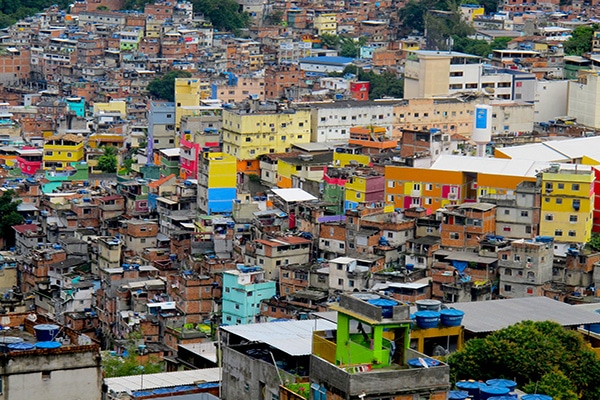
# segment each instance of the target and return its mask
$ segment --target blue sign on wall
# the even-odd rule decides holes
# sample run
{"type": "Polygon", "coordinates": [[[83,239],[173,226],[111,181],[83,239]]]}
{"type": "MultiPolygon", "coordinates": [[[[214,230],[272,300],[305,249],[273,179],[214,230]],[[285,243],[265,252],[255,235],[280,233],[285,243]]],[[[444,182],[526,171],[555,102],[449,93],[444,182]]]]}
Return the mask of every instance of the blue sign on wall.
{"type": "Polygon", "coordinates": [[[476,119],[475,124],[476,129],[486,129],[487,127],[487,116],[488,110],[484,108],[477,108],[476,111],[476,119]]]}

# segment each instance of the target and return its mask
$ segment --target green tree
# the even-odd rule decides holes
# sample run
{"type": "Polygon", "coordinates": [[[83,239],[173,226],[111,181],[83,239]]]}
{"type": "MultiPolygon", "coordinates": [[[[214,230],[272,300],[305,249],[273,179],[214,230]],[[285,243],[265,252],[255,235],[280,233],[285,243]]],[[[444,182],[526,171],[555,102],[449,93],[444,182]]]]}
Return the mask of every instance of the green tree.
{"type": "Polygon", "coordinates": [[[572,33],[570,38],[565,42],[564,47],[565,54],[570,55],[578,55],[580,56],[587,52],[591,51],[593,34],[595,27],[584,25],[586,26],[580,26],[574,29],[572,33]]]}
{"type": "Polygon", "coordinates": [[[557,323],[549,321],[541,322],[524,321],[496,332],[482,339],[473,339],[468,341],[462,350],[452,354],[448,358],[452,378],[456,380],[475,378],[485,380],[496,377],[514,379],[523,387],[531,390],[537,386],[540,393],[542,387],[546,393],[563,393],[557,399],[571,400],[574,393],[582,400],[600,400],[600,386],[595,382],[600,373],[600,359],[589,347],[578,332],[565,329],[557,323]]]}
{"type": "Polygon", "coordinates": [[[18,213],[17,209],[21,201],[16,199],[17,195],[14,191],[9,190],[0,195],[0,229],[3,233],[4,243],[4,249],[14,246],[15,240],[15,233],[12,226],[21,224],[24,219],[22,215],[18,213]]]}
{"type": "Polygon", "coordinates": [[[596,233],[593,233],[589,241],[586,245],[586,247],[587,247],[594,251],[600,251],[600,234],[596,233]]]}
{"type": "Polygon", "coordinates": [[[281,25],[283,22],[284,13],[280,10],[276,10],[271,13],[265,16],[264,21],[266,25],[281,25]]]}
{"type": "Polygon", "coordinates": [[[125,356],[114,356],[107,352],[103,352],[102,357],[102,365],[106,378],[135,375],[158,373],[163,371],[163,365],[157,357],[150,357],[146,362],[141,362],[136,355],[136,351],[134,347],[130,347],[125,356]]]}
{"type": "Polygon", "coordinates": [[[161,99],[173,102],[175,95],[175,78],[188,78],[192,76],[189,72],[185,71],[178,70],[174,70],[166,73],[164,76],[156,78],[149,83],[147,89],[152,96],[161,99]]]}
{"type": "Polygon", "coordinates": [[[327,33],[323,33],[320,37],[321,43],[323,47],[327,47],[329,49],[335,49],[340,45],[341,41],[341,40],[340,36],[332,34],[327,33]]]}
{"type": "Polygon", "coordinates": [[[104,154],[98,158],[98,167],[104,172],[108,173],[112,173],[116,172],[117,168],[117,148],[110,146],[106,146],[108,147],[104,147],[104,154]]]}
{"type": "Polygon", "coordinates": [[[379,99],[385,97],[403,98],[404,81],[396,76],[394,73],[389,72],[385,72],[381,74],[378,74],[372,71],[365,72],[363,69],[358,69],[354,66],[351,65],[346,67],[342,73],[337,75],[356,74],[358,73],[357,78],[361,81],[368,81],[370,84],[369,95],[371,99],[379,99]]]}
{"type": "Polygon", "coordinates": [[[195,10],[203,14],[212,24],[214,28],[220,31],[228,31],[237,32],[241,29],[250,26],[250,16],[247,12],[241,11],[241,6],[234,0],[194,0],[193,3],[195,10]]]}

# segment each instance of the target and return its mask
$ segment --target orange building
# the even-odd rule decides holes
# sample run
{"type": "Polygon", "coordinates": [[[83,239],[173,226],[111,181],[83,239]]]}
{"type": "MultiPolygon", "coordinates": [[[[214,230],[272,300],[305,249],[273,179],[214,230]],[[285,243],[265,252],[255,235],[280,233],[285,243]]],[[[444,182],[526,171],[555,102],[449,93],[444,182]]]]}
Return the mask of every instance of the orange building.
{"type": "Polygon", "coordinates": [[[365,154],[374,154],[381,153],[387,150],[396,148],[398,144],[398,140],[389,140],[386,136],[387,131],[385,127],[379,126],[370,126],[366,127],[351,127],[349,131],[350,133],[349,144],[362,146],[365,154]]]}
{"type": "Polygon", "coordinates": [[[442,247],[455,249],[476,248],[481,240],[487,235],[495,235],[496,225],[495,205],[486,203],[465,203],[461,205],[448,210],[444,210],[443,215],[441,229],[441,241],[442,247]]]}

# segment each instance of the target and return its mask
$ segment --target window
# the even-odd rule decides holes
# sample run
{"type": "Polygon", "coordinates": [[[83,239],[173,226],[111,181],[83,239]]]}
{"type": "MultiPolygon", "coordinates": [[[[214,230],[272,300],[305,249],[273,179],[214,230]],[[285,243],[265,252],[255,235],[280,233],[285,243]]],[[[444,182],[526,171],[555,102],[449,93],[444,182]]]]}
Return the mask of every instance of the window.
{"type": "Polygon", "coordinates": [[[427,191],[431,191],[433,189],[433,185],[431,184],[426,184],[425,186],[427,191]]]}
{"type": "Polygon", "coordinates": [[[146,239],[145,238],[141,238],[140,241],[140,243],[146,243],[146,239]]]}
{"type": "Polygon", "coordinates": [[[552,191],[553,189],[553,184],[548,182],[547,184],[546,182],[545,189],[548,191],[552,191]]]}
{"type": "Polygon", "coordinates": [[[508,255],[506,254],[502,254],[501,257],[502,260],[506,260],[508,259],[508,255]]]}
{"type": "Polygon", "coordinates": [[[517,262],[521,260],[521,258],[519,254],[514,254],[513,259],[513,260],[517,262]]]}
{"type": "Polygon", "coordinates": [[[570,215],[569,218],[569,222],[577,222],[578,218],[578,216],[576,215],[570,215]]]}
{"type": "Polygon", "coordinates": [[[556,204],[562,204],[562,198],[556,198],[556,204]]]}
{"type": "Polygon", "coordinates": [[[508,268],[506,270],[505,268],[504,275],[511,276],[512,276],[512,270],[508,268]]]}
{"type": "Polygon", "coordinates": [[[557,185],[558,189],[564,189],[564,183],[558,183],[557,185]]]}
{"type": "Polygon", "coordinates": [[[70,152],[68,152],[67,155],[68,158],[71,158],[72,157],[72,153],[70,152]]]}
{"type": "Polygon", "coordinates": [[[354,280],[349,280],[349,285],[350,287],[354,287],[354,280]]]}
{"type": "Polygon", "coordinates": [[[575,210],[579,210],[580,208],[580,201],[579,199],[576,199],[572,200],[572,205],[575,210]]]}
{"type": "Polygon", "coordinates": [[[576,231],[572,230],[569,230],[568,232],[568,236],[571,237],[575,237],[576,235],[576,231]]]}
{"type": "Polygon", "coordinates": [[[450,232],[450,239],[457,240],[461,239],[460,238],[460,234],[457,232],[450,232]]]}
{"type": "Polygon", "coordinates": [[[41,377],[43,381],[47,381],[51,379],[51,371],[42,371],[41,376],[41,377]]]}
{"type": "Polygon", "coordinates": [[[511,232],[511,227],[509,226],[504,226],[503,228],[503,232],[511,232]]]}
{"type": "Polygon", "coordinates": [[[558,229],[556,231],[555,229],[554,235],[557,236],[562,236],[563,232],[562,234],[562,230],[558,229]]]}
{"type": "Polygon", "coordinates": [[[528,211],[521,211],[521,217],[528,217],[529,213],[528,215],[528,211]]]}
{"type": "Polygon", "coordinates": [[[341,278],[339,279],[338,280],[338,285],[343,286],[344,282],[345,281],[341,278]]]}
{"type": "Polygon", "coordinates": [[[546,214],[545,216],[545,220],[548,221],[553,221],[553,214],[546,214]]]}
{"type": "Polygon", "coordinates": [[[390,188],[394,188],[395,186],[395,182],[393,180],[389,180],[388,183],[388,187],[390,188]]]}
{"type": "Polygon", "coordinates": [[[512,289],[511,285],[504,285],[504,291],[507,292],[511,292],[512,290],[512,289]]]}
{"type": "Polygon", "coordinates": [[[579,184],[572,184],[571,188],[573,192],[574,191],[579,191],[580,187],[579,184]]]}

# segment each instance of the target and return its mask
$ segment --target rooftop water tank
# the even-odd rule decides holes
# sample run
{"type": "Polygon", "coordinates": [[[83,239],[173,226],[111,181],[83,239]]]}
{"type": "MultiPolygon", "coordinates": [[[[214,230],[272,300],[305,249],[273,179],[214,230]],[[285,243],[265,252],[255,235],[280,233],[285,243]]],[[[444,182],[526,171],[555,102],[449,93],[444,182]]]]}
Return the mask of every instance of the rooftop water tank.
{"type": "Polygon", "coordinates": [[[53,341],[57,334],[60,328],[58,325],[50,324],[39,324],[34,326],[34,330],[35,332],[37,341],[41,342],[48,341],[53,341]]]}
{"type": "Polygon", "coordinates": [[[423,299],[425,300],[418,300],[415,302],[418,311],[424,311],[428,310],[433,311],[439,311],[441,307],[441,301],[437,300],[427,299],[423,299]]]}
{"type": "Polygon", "coordinates": [[[543,394],[526,394],[528,395],[523,395],[521,398],[521,400],[551,400],[553,399],[551,396],[543,394]]]}
{"type": "Polygon", "coordinates": [[[441,362],[437,360],[432,358],[425,357],[419,358],[414,358],[407,360],[407,363],[410,367],[415,368],[424,368],[427,364],[427,368],[432,367],[438,366],[442,363],[441,362]]]}
{"type": "Polygon", "coordinates": [[[455,383],[456,389],[467,391],[471,397],[475,400],[480,400],[480,391],[482,387],[486,387],[488,385],[485,383],[480,381],[468,380],[463,380],[455,383]]]}
{"type": "Polygon", "coordinates": [[[469,397],[469,393],[465,391],[453,390],[454,391],[450,391],[448,396],[448,400],[464,400],[468,398],[469,397]]]}
{"type": "Polygon", "coordinates": [[[62,344],[60,342],[52,341],[40,341],[35,344],[35,347],[39,349],[55,349],[61,347],[62,344]]]}
{"type": "Polygon", "coordinates": [[[382,308],[382,317],[385,318],[392,318],[393,316],[393,307],[398,305],[399,303],[396,301],[388,299],[380,298],[378,299],[372,299],[367,301],[368,303],[382,308]]]}
{"type": "Polygon", "coordinates": [[[12,343],[7,345],[7,352],[16,351],[22,351],[31,350],[35,348],[35,346],[31,343],[22,342],[18,343],[12,343]]]}
{"type": "Polygon", "coordinates": [[[455,309],[446,309],[440,311],[440,319],[442,325],[451,327],[460,326],[462,322],[464,314],[464,311],[459,310],[455,309]]]}
{"type": "Polygon", "coordinates": [[[428,311],[418,311],[414,313],[418,327],[424,329],[434,328],[438,326],[439,321],[440,317],[440,313],[435,311],[431,311],[427,310],[428,311]]]}
{"type": "Polygon", "coordinates": [[[485,386],[487,387],[482,387],[480,390],[480,400],[487,400],[491,397],[498,396],[503,396],[509,394],[510,390],[509,388],[501,386],[485,386]]]}
{"type": "Polygon", "coordinates": [[[488,400],[518,400],[518,395],[515,393],[509,393],[508,395],[500,396],[493,396],[488,398],[488,400]]]}
{"type": "Polygon", "coordinates": [[[20,343],[24,342],[24,339],[19,337],[7,336],[1,336],[0,339],[0,352],[3,353],[9,351],[7,347],[8,345],[16,343],[20,343]]]}
{"type": "Polygon", "coordinates": [[[514,391],[517,385],[515,381],[507,379],[490,379],[485,382],[490,386],[501,386],[509,388],[510,391],[514,391]]]}

